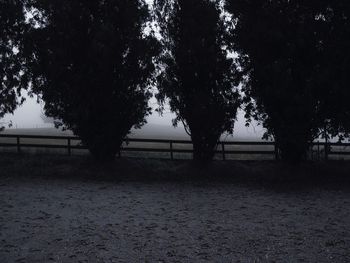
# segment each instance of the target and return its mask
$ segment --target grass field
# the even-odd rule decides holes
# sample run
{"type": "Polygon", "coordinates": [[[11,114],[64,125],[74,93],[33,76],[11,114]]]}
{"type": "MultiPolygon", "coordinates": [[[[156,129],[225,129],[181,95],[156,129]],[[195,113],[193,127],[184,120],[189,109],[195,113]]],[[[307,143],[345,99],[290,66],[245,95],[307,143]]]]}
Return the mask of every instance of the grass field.
{"type": "Polygon", "coordinates": [[[306,163],[297,166],[291,166],[274,162],[215,162],[204,168],[197,168],[187,161],[171,161],[151,159],[123,158],[109,164],[94,162],[86,156],[0,154],[0,262],[303,262],[350,262],[350,256],[350,162],[306,163]]]}

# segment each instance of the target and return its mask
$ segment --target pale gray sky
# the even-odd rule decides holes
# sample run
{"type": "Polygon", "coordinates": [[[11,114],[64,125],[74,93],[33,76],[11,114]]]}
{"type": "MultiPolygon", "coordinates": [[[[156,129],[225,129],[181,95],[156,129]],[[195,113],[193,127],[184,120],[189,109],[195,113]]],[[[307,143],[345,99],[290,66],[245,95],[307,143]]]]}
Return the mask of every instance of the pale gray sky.
{"type": "MultiPolygon", "coordinates": [[[[27,97],[26,102],[13,113],[15,114],[7,114],[2,121],[8,122],[11,120],[13,124],[13,128],[43,128],[50,127],[50,125],[44,123],[40,117],[42,110],[42,105],[38,104],[34,98],[27,97]]],[[[240,111],[238,115],[238,120],[235,125],[235,132],[234,137],[245,138],[253,138],[260,139],[263,133],[263,129],[254,122],[251,127],[247,128],[245,125],[244,112],[240,111]]],[[[161,116],[156,112],[155,112],[147,118],[148,122],[148,127],[154,125],[162,125],[171,127],[172,125],[171,121],[175,116],[168,110],[161,116]]],[[[156,100],[152,99],[151,106],[155,107],[156,100]]],[[[179,126],[177,129],[183,130],[183,127],[179,126]]]]}

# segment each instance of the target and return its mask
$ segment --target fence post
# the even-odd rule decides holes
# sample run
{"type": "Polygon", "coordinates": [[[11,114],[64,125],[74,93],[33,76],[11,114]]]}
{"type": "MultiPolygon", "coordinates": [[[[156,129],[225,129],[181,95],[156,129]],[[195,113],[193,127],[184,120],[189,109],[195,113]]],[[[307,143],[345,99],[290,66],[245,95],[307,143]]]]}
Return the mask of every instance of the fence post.
{"type": "Polygon", "coordinates": [[[328,158],[329,151],[328,146],[328,137],[325,129],[325,147],[324,145],[325,151],[325,159],[327,162],[328,158]]]}
{"type": "Polygon", "coordinates": [[[329,148],[327,140],[326,140],[324,148],[325,148],[325,159],[327,162],[329,153],[329,148]]]}
{"type": "Polygon", "coordinates": [[[68,138],[68,155],[71,156],[71,140],[72,139],[68,138]]]}
{"type": "Polygon", "coordinates": [[[325,145],[324,144],[325,152],[325,159],[327,162],[328,158],[329,151],[328,146],[328,138],[327,129],[327,125],[326,123],[324,129],[325,145]]]}
{"type": "Polygon", "coordinates": [[[20,143],[20,136],[15,137],[17,138],[17,152],[20,153],[21,152],[20,143]]]}
{"type": "Polygon", "coordinates": [[[223,160],[225,161],[226,160],[225,151],[225,145],[223,141],[221,144],[222,148],[222,152],[223,160]]]}
{"type": "Polygon", "coordinates": [[[174,158],[173,155],[173,143],[174,142],[170,141],[170,148],[171,160],[175,159],[174,158]]]}
{"type": "Polygon", "coordinates": [[[120,160],[121,156],[121,150],[122,152],[124,142],[123,142],[119,149],[118,153],[118,157],[120,160]]]}
{"type": "Polygon", "coordinates": [[[312,142],[309,147],[310,157],[312,162],[314,159],[314,155],[313,148],[314,144],[312,142]]]}
{"type": "Polygon", "coordinates": [[[276,141],[274,144],[275,160],[279,160],[279,155],[278,148],[276,144],[276,141]]]}
{"type": "Polygon", "coordinates": [[[311,157],[310,156],[311,160],[312,162],[314,160],[314,156],[312,144],[309,146],[309,150],[311,157]]]}

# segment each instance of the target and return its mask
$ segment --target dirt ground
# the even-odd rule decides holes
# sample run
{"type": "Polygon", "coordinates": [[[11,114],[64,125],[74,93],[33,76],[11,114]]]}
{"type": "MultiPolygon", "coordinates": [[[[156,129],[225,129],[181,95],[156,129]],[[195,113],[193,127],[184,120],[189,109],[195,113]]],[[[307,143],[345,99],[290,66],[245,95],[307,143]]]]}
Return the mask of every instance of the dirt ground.
{"type": "MultiPolygon", "coordinates": [[[[194,172],[189,164],[147,160],[134,160],[118,161],[112,165],[94,165],[89,161],[78,159],[68,160],[59,158],[53,161],[45,157],[0,157],[0,262],[232,262],[350,262],[350,194],[348,182],[336,181],[330,167],[316,167],[312,164],[301,168],[304,172],[322,170],[331,177],[332,183],[326,181],[319,184],[310,184],[315,179],[296,181],[285,179],[277,182],[278,176],[285,176],[285,171],[273,164],[235,163],[218,163],[200,172],[204,178],[189,179],[194,172]],[[218,176],[225,171],[229,171],[238,178],[249,179],[225,180],[208,179],[208,172],[218,176]],[[275,175],[268,180],[260,175],[261,170],[275,175]]],[[[291,175],[298,171],[292,169],[291,175]]]]}

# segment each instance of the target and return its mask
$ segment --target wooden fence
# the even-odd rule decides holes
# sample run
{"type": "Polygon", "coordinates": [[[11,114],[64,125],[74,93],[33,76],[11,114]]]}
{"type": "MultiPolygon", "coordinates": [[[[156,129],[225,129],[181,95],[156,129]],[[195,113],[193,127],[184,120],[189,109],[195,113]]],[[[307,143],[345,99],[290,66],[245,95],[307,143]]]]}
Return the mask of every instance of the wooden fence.
{"type": "MultiPolygon", "coordinates": [[[[79,137],[73,136],[57,136],[35,135],[24,135],[4,134],[0,134],[0,138],[6,138],[13,142],[0,142],[0,147],[13,147],[17,149],[17,152],[21,152],[21,148],[36,148],[59,149],[66,149],[68,155],[71,155],[73,149],[87,149],[87,147],[78,143],[74,144],[72,142],[80,141],[79,137]],[[58,144],[51,143],[49,144],[44,144],[43,140],[59,141],[64,143],[58,144]],[[40,143],[26,143],[22,140],[41,140],[40,143]]],[[[174,153],[186,153],[190,154],[193,153],[193,149],[180,149],[173,146],[179,145],[192,145],[191,140],[173,140],[151,139],[125,139],[123,143],[127,145],[122,147],[122,152],[143,152],[166,153],[170,155],[170,159],[174,159],[174,153]],[[129,147],[127,143],[140,143],[165,144],[169,146],[168,148],[134,147],[129,147]]],[[[274,142],[239,141],[219,141],[215,153],[217,154],[221,154],[223,160],[226,160],[227,155],[268,155],[278,157],[277,151],[274,142]],[[274,150],[238,150],[226,149],[231,146],[257,146],[268,146],[274,150]]],[[[350,151],[340,151],[332,150],[332,147],[350,147],[350,143],[332,143],[316,142],[309,146],[311,147],[313,152],[315,147],[319,159],[321,154],[324,155],[324,159],[328,159],[330,155],[350,155],[350,151]]]]}

